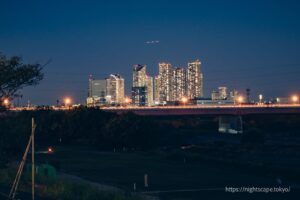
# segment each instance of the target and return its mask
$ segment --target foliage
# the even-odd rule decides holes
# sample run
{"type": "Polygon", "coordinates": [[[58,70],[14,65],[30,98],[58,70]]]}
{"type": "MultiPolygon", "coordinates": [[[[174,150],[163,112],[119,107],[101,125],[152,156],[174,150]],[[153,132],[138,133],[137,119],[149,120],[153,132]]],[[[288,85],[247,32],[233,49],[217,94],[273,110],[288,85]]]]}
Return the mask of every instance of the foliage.
{"type": "MultiPolygon", "coordinates": [[[[164,147],[179,146],[199,142],[198,135],[212,133],[217,135],[217,122],[214,117],[176,117],[161,117],[139,116],[129,113],[121,115],[110,113],[97,109],[80,107],[81,108],[64,111],[42,110],[33,111],[11,112],[0,113],[0,165],[3,165],[10,160],[20,159],[28,141],[31,130],[31,118],[34,117],[37,123],[36,134],[36,141],[37,149],[58,145],[62,146],[66,145],[77,146],[89,146],[104,150],[120,149],[135,150],[147,150],[159,147],[164,147]]],[[[243,117],[244,125],[244,134],[242,137],[242,143],[247,144],[263,144],[268,138],[277,136],[281,138],[287,137],[292,134],[299,137],[295,130],[299,130],[300,119],[298,115],[275,115],[273,116],[247,116],[243,117]]]]}
{"type": "Polygon", "coordinates": [[[94,146],[100,149],[124,148],[129,149],[149,149],[157,146],[159,142],[158,124],[151,118],[142,118],[133,114],[119,115],[114,114],[95,109],[80,108],[75,110],[63,111],[40,110],[36,111],[24,111],[16,113],[11,113],[7,112],[7,116],[1,118],[0,123],[0,152],[1,162],[5,162],[9,159],[19,158],[23,152],[29,138],[31,128],[30,126],[31,118],[34,117],[37,124],[36,133],[36,143],[40,148],[48,146],[63,145],[85,145],[94,146]]]}
{"type": "Polygon", "coordinates": [[[24,87],[33,85],[37,85],[43,78],[42,67],[40,64],[25,64],[22,62],[22,58],[18,56],[15,56],[8,58],[0,53],[0,99],[3,99],[4,97],[9,98],[13,98],[16,94],[16,92],[24,87]]]}

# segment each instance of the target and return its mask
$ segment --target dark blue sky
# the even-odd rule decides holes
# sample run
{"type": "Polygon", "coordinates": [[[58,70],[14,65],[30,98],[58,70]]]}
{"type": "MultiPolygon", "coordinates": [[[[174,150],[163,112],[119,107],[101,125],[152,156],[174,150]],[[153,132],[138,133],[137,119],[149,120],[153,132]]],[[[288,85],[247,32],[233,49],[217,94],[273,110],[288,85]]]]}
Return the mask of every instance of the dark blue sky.
{"type": "Polygon", "coordinates": [[[300,91],[300,2],[287,0],[277,1],[260,0],[256,1],[232,1],[228,0],[220,1],[191,1],[187,0],[177,1],[150,0],[146,1],[127,1],[100,0],[96,1],[54,0],[49,1],[43,0],[1,0],[0,25],[0,52],[9,56],[14,55],[19,55],[23,57],[25,62],[38,62],[45,63],[51,58],[51,63],[44,68],[45,78],[39,86],[30,88],[24,90],[23,104],[29,99],[35,104],[55,104],[56,99],[67,95],[71,96],[78,102],[83,102],[87,94],[88,75],[93,74],[95,78],[103,78],[111,73],[120,73],[125,79],[127,95],[131,86],[131,70],[134,63],[146,64],[149,75],[157,75],[159,61],[170,61],[175,66],[186,66],[187,62],[199,58],[202,62],[204,77],[205,96],[209,96],[211,91],[215,88],[222,85],[237,89],[243,92],[247,86],[252,89],[254,99],[258,93],[262,93],[269,97],[286,96],[300,91]],[[159,44],[145,44],[150,40],[160,40],[159,44]]]}

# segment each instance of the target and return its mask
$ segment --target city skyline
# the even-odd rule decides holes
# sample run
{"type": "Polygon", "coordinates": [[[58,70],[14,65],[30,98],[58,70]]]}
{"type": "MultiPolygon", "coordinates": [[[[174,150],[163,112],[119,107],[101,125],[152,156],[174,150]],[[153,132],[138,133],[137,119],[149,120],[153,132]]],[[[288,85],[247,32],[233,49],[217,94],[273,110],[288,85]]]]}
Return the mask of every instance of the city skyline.
{"type": "Polygon", "coordinates": [[[300,196],[300,84],[300,0],[84,0],[25,0],[1,0],[0,25],[0,199],[82,200],[142,200],[257,199],[294,199],[300,196]]]}
{"type": "MultiPolygon", "coordinates": [[[[101,79],[94,79],[91,74],[89,78],[89,85],[87,101],[86,102],[88,106],[115,105],[129,104],[124,100],[128,101],[131,98],[130,104],[137,106],[145,106],[164,105],[168,102],[178,102],[182,100],[182,98],[190,99],[203,98],[203,74],[201,68],[201,63],[199,59],[194,60],[196,61],[188,62],[186,67],[173,67],[171,63],[161,62],[158,63],[158,69],[159,73],[154,78],[147,73],[147,65],[143,64],[134,64],[132,70],[132,82],[126,83],[132,85],[131,90],[131,94],[125,94],[125,81],[122,77],[122,86],[114,85],[114,90],[111,90],[110,81],[111,77],[115,77],[115,75],[110,74],[109,78],[101,79]],[[121,97],[116,101],[114,96],[117,96],[117,93],[122,93],[121,97]]],[[[120,78],[122,75],[116,75],[120,78]]]]}
{"type": "MultiPolygon", "coordinates": [[[[300,25],[298,19],[300,5],[298,1],[242,1],[221,1],[211,2],[189,1],[184,2],[176,1],[151,1],[151,3],[137,1],[125,2],[121,1],[103,2],[95,1],[83,2],[74,2],[71,6],[68,1],[48,2],[18,1],[19,6],[16,7],[14,2],[4,0],[2,4],[3,10],[0,14],[0,19],[2,26],[0,33],[1,52],[6,56],[21,55],[25,62],[47,64],[44,69],[45,79],[36,87],[26,88],[22,91],[23,97],[20,101],[24,106],[28,100],[34,105],[55,104],[56,100],[68,96],[72,97],[76,103],[84,103],[88,90],[86,82],[90,74],[100,77],[118,73],[122,75],[125,80],[131,80],[131,66],[136,63],[147,63],[149,76],[159,73],[156,67],[160,61],[172,62],[175,67],[185,65],[186,60],[192,60],[199,58],[205,67],[203,71],[205,78],[203,83],[205,96],[210,96],[210,92],[216,88],[224,85],[244,93],[246,88],[251,88],[252,98],[258,97],[261,93],[266,97],[289,96],[299,92],[300,81],[298,77],[300,61],[298,54],[300,46],[300,25]]],[[[130,84],[126,84],[126,93],[130,94],[130,84]]]]}

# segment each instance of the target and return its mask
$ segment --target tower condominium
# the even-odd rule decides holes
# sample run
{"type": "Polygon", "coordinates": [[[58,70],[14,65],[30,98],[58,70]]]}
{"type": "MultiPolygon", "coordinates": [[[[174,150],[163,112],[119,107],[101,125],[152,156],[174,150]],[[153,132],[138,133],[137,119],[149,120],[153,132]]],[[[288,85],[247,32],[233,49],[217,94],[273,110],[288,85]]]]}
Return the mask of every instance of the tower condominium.
{"type": "Polygon", "coordinates": [[[110,98],[109,103],[114,104],[122,104],[124,100],[125,87],[124,86],[124,79],[118,74],[111,74],[107,79],[106,77],[107,93],[107,94],[110,98]]]}
{"type": "Polygon", "coordinates": [[[159,63],[159,76],[160,80],[159,95],[160,100],[159,98],[160,103],[173,100],[172,99],[172,77],[173,73],[172,66],[170,63],[161,62],[163,63],[159,63]]]}
{"type": "Polygon", "coordinates": [[[140,106],[149,106],[153,105],[153,78],[147,75],[146,70],[146,65],[142,65],[138,64],[133,66],[133,76],[132,95],[132,101],[133,105],[140,106]]]}
{"type": "Polygon", "coordinates": [[[196,61],[188,63],[187,76],[187,94],[190,99],[199,98],[199,97],[203,97],[203,75],[201,71],[201,62],[198,60],[196,60],[196,61]]]}
{"type": "Polygon", "coordinates": [[[173,70],[172,83],[172,100],[175,101],[180,101],[186,94],[186,70],[183,68],[176,68],[173,70]]]}

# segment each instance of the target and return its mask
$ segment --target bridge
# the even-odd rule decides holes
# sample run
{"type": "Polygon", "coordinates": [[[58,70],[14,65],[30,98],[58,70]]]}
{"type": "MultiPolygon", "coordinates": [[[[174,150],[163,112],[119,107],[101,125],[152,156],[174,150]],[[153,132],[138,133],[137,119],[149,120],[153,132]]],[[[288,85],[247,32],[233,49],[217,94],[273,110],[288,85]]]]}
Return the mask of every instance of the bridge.
{"type": "Polygon", "coordinates": [[[138,115],[161,116],[192,115],[240,115],[238,116],[253,114],[300,114],[300,104],[273,104],[269,105],[197,105],[175,106],[166,106],[144,107],[127,106],[119,107],[106,107],[101,109],[108,112],[112,112],[120,114],[127,113],[131,112],[138,115]]]}

